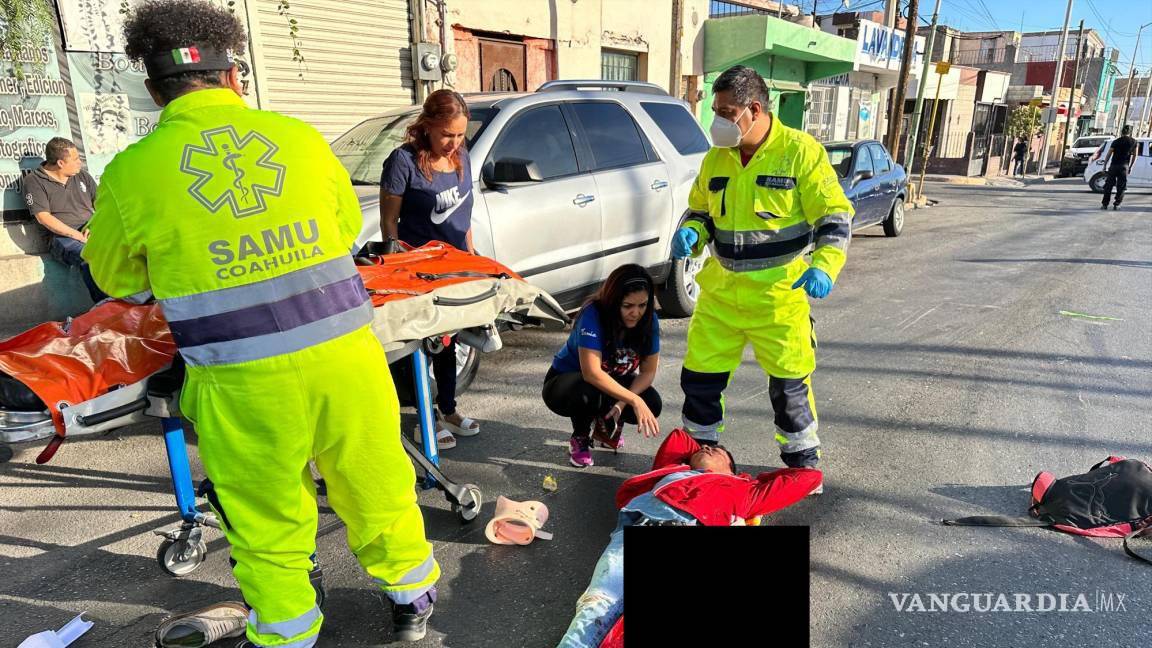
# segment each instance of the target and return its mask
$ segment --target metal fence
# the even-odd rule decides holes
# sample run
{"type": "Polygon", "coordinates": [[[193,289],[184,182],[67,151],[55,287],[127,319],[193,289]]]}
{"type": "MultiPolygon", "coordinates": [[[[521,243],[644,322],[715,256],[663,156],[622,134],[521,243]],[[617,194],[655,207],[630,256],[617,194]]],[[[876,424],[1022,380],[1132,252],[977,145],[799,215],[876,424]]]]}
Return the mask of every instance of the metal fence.
{"type": "Polygon", "coordinates": [[[711,0],[709,8],[709,18],[716,18],[756,14],[769,14],[774,12],[769,10],[740,4],[736,2],[730,2],[722,0],[711,0]]]}
{"type": "Polygon", "coordinates": [[[1014,63],[1016,48],[1001,48],[963,50],[954,52],[951,62],[955,64],[972,66],[1001,64],[1006,63],[1014,63]]]}

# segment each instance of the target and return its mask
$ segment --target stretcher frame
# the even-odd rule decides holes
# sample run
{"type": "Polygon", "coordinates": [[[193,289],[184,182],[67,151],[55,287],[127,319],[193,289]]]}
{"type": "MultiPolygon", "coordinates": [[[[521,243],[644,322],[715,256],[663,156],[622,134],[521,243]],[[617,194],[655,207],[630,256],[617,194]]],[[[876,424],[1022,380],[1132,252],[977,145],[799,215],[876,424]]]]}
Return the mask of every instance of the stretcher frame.
{"type": "MultiPolygon", "coordinates": [[[[181,522],[179,526],[153,532],[163,539],[156,552],[157,563],[168,574],[179,577],[193,573],[206,559],[208,551],[204,535],[204,528],[221,528],[214,513],[199,511],[196,498],[206,496],[205,483],[194,489],[183,424],[179,416],[176,393],[166,393],[151,386],[151,380],[143,380],[62,410],[67,435],[90,435],[156,419],[160,422],[173,492],[181,522]]],[[[416,485],[424,490],[436,488],[443,492],[453,511],[466,523],[476,519],[483,502],[482,490],[474,484],[456,484],[440,470],[428,359],[424,348],[426,340],[411,341],[387,353],[389,363],[411,358],[415,387],[415,399],[421,443],[419,448],[402,433],[401,439],[405,452],[424,472],[416,485]]],[[[16,443],[40,440],[55,433],[52,421],[47,412],[23,412],[3,411],[0,421],[0,442],[16,443]]]]}

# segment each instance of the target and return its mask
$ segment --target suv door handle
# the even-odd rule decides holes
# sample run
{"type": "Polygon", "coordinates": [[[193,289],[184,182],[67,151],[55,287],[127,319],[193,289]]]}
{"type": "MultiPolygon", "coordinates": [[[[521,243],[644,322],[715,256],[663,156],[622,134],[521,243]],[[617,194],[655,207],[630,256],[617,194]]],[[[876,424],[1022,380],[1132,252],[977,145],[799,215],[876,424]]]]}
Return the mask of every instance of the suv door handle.
{"type": "Polygon", "coordinates": [[[573,200],[573,204],[582,207],[594,201],[596,197],[582,194],[578,194],[576,198],[573,200]]]}
{"type": "Polygon", "coordinates": [[[650,186],[651,189],[657,191],[668,187],[668,182],[663,180],[654,180],[650,186]]]}

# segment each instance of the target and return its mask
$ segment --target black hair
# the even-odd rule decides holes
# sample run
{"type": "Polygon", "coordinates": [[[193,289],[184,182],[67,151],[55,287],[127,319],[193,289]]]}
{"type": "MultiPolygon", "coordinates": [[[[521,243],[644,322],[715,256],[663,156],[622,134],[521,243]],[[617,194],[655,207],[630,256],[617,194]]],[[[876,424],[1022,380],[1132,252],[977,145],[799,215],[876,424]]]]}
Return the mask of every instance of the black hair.
{"type": "MultiPolygon", "coordinates": [[[[131,9],[124,26],[125,52],[131,59],[141,59],[153,55],[190,46],[209,47],[220,52],[230,50],[236,54],[244,53],[246,42],[245,29],[239,19],[226,9],[206,0],[150,0],[131,9]]],[[[203,71],[190,71],[159,79],[151,79],[152,88],[167,102],[193,89],[225,87],[223,71],[203,71]]]]}
{"type": "Polygon", "coordinates": [[[61,137],[53,137],[46,143],[45,150],[45,159],[48,164],[54,164],[65,158],[69,150],[77,148],[74,142],[68,139],[61,137]]]}
{"type": "Polygon", "coordinates": [[[1121,135],[1122,135],[1126,136],[1131,134],[1132,130],[1132,126],[1127,124],[1122,127],[1121,131],[1121,135]]]}
{"type": "Polygon", "coordinates": [[[766,112],[769,108],[769,94],[767,86],[762,76],[750,67],[738,65],[730,68],[723,72],[713,83],[713,94],[725,91],[731,91],[734,102],[741,107],[748,106],[753,102],[759,102],[766,112]]]}
{"type": "Polygon", "coordinates": [[[619,346],[640,350],[649,349],[652,341],[652,327],[654,308],[654,283],[650,274],[639,264],[626,264],[619,267],[610,274],[600,289],[585,305],[585,309],[594,303],[597,307],[600,315],[602,338],[602,359],[610,360],[619,346]],[[649,304],[637,325],[630,329],[625,327],[619,314],[625,297],[636,292],[647,292],[649,304]]]}
{"type": "Polygon", "coordinates": [[[737,474],[736,465],[734,458],[731,452],[724,446],[719,444],[715,446],[715,447],[724,451],[728,457],[729,461],[729,467],[733,475],[737,474]]]}

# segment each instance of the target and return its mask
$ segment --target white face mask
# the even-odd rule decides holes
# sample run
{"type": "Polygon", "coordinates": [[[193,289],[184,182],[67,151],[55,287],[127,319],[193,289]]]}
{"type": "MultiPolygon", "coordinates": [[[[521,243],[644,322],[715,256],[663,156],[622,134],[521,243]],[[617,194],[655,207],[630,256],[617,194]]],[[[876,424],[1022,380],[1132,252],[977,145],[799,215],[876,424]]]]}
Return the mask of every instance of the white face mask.
{"type": "Polygon", "coordinates": [[[730,121],[725,118],[717,116],[714,119],[710,127],[710,135],[712,140],[713,146],[720,147],[734,147],[739,146],[745,133],[741,131],[740,127],[735,123],[750,109],[747,107],[734,120],[730,121]]]}

